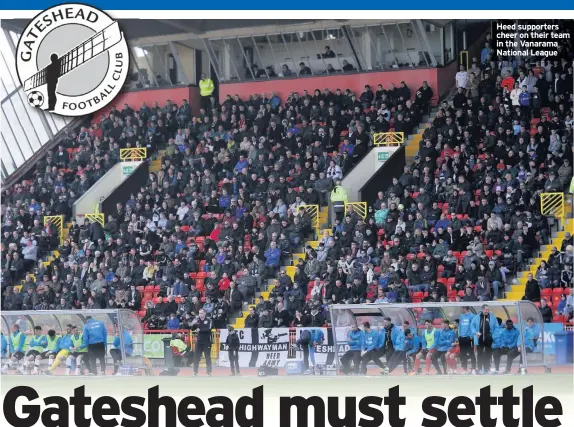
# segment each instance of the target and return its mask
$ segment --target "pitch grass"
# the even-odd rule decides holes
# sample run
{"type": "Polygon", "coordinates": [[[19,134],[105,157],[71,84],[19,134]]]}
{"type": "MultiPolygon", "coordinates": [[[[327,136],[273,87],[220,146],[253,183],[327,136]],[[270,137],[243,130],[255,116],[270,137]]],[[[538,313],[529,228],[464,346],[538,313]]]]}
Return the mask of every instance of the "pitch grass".
{"type": "Polygon", "coordinates": [[[10,388],[22,385],[28,385],[34,388],[40,396],[71,396],[75,388],[85,386],[87,395],[96,397],[106,395],[117,397],[125,397],[129,395],[139,395],[146,398],[148,388],[159,386],[160,395],[169,395],[176,397],[195,395],[202,398],[217,395],[226,395],[232,398],[251,394],[253,388],[264,386],[265,396],[278,396],[293,395],[312,396],[321,390],[321,395],[342,396],[351,396],[382,395],[390,388],[398,385],[403,396],[427,396],[431,394],[442,396],[467,395],[489,385],[493,395],[499,395],[503,388],[514,385],[514,393],[518,394],[522,388],[534,386],[534,395],[538,396],[550,394],[570,398],[574,402],[574,374],[539,374],[500,376],[402,376],[382,377],[378,376],[358,377],[330,376],[290,376],[262,377],[252,376],[230,377],[168,377],[164,376],[142,377],[109,376],[101,377],[23,376],[2,376],[0,386],[3,397],[10,388]]]}

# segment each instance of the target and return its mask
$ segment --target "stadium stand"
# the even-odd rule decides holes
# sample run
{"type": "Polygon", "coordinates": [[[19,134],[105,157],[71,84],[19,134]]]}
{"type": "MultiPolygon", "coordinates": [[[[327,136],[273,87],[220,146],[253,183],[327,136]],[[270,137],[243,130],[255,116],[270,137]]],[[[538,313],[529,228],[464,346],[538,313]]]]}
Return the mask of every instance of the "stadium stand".
{"type": "Polygon", "coordinates": [[[321,326],[329,322],[328,309],[331,304],[372,302],[471,301],[526,298],[550,308],[555,321],[572,321],[572,272],[574,224],[571,205],[564,197],[572,179],[573,99],[571,49],[560,62],[529,64],[491,61],[490,54],[457,73],[454,92],[434,108],[435,90],[423,84],[415,92],[400,84],[391,89],[365,87],[362,94],[331,88],[301,95],[295,92],[285,99],[254,93],[246,99],[231,95],[195,113],[186,102],[115,107],[72,138],[67,138],[37,166],[34,176],[5,191],[2,200],[2,285],[4,310],[81,309],[125,307],[137,311],[148,329],[187,329],[201,307],[213,318],[215,327],[321,326]],[[407,167],[376,199],[348,205],[343,219],[328,223],[327,203],[333,187],[372,149],[374,135],[381,132],[404,132],[407,167]],[[120,148],[148,146],[149,180],[101,224],[96,221],[70,222],[72,203],[118,161],[120,148]],[[540,199],[555,193],[561,209],[553,226],[540,199]],[[61,214],[67,219],[60,225],[45,218],[61,214]]]}

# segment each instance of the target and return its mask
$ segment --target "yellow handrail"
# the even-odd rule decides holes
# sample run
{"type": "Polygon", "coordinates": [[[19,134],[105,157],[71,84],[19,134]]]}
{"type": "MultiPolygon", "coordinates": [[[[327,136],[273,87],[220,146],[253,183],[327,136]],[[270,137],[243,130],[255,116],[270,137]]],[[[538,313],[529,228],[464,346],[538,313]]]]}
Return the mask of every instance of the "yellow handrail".
{"type": "Polygon", "coordinates": [[[99,222],[102,226],[103,227],[105,223],[105,218],[103,213],[94,213],[90,214],[85,214],[85,216],[84,218],[90,220],[88,221],[93,222],[95,221],[99,222]]]}
{"type": "Polygon", "coordinates": [[[401,146],[404,142],[404,132],[380,132],[373,135],[373,146],[401,146]]]}
{"type": "Polygon", "coordinates": [[[564,193],[558,192],[554,192],[550,193],[542,193],[540,199],[541,207],[541,211],[542,215],[547,216],[552,216],[560,219],[564,218],[565,214],[565,202],[564,193]]]}
{"type": "Polygon", "coordinates": [[[63,219],[64,219],[63,215],[57,215],[53,216],[45,216],[44,219],[44,226],[48,226],[48,223],[52,224],[57,227],[58,231],[58,234],[60,245],[64,244],[63,243],[63,219]]]}
{"type": "Polygon", "coordinates": [[[143,160],[147,158],[147,148],[143,147],[144,148],[126,148],[120,149],[120,161],[139,161],[143,160]]]}
{"type": "Polygon", "coordinates": [[[319,205],[301,205],[297,208],[304,210],[311,218],[313,228],[317,234],[318,236],[319,230],[319,205]]]}
{"type": "Polygon", "coordinates": [[[350,212],[354,211],[355,212],[363,219],[365,219],[367,215],[367,203],[365,202],[347,202],[349,203],[345,203],[345,216],[350,212]]]}
{"type": "Polygon", "coordinates": [[[469,68],[469,55],[468,51],[461,51],[460,54],[459,59],[460,57],[460,65],[464,65],[465,63],[463,60],[463,56],[466,56],[466,69],[468,72],[469,68]]]}

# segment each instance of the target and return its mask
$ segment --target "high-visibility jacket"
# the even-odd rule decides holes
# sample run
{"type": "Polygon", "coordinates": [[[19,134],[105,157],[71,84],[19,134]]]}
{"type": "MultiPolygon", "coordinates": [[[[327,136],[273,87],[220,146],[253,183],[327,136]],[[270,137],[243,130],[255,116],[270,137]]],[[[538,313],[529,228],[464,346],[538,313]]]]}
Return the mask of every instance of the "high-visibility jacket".
{"type": "Polygon", "coordinates": [[[30,341],[28,345],[29,352],[30,351],[37,351],[40,353],[44,351],[48,344],[47,339],[45,335],[40,335],[38,336],[34,335],[30,341]]]}
{"type": "Polygon", "coordinates": [[[47,344],[46,351],[55,352],[57,352],[59,347],[60,336],[57,335],[53,337],[54,338],[48,336],[47,339],[47,344]]]}
{"type": "Polygon", "coordinates": [[[342,202],[347,203],[348,199],[346,190],[341,186],[336,186],[331,192],[331,202],[342,202]]]}
{"type": "Polygon", "coordinates": [[[87,352],[87,348],[86,347],[82,347],[83,338],[83,334],[79,334],[75,335],[72,335],[71,339],[72,341],[73,346],[76,348],[76,352],[81,353],[87,352]]]}
{"type": "Polygon", "coordinates": [[[207,78],[203,80],[200,80],[199,84],[200,90],[200,95],[203,96],[209,96],[213,93],[214,89],[214,84],[212,80],[208,78],[207,78]]]}

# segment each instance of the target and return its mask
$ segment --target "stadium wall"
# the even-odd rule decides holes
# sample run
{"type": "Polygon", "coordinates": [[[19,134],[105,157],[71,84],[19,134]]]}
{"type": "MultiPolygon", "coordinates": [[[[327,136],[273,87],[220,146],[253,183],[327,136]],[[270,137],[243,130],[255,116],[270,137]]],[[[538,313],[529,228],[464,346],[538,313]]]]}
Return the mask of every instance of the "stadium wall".
{"type": "Polygon", "coordinates": [[[378,191],[386,191],[392,184],[392,178],[395,177],[399,178],[402,174],[406,161],[405,148],[404,145],[392,153],[392,154],[376,172],[371,177],[363,186],[360,190],[360,200],[367,202],[368,206],[376,200],[378,191]]]}
{"type": "MultiPolygon", "coordinates": [[[[221,83],[219,93],[220,102],[224,101],[227,94],[233,95],[237,94],[245,100],[250,94],[267,92],[268,94],[275,91],[282,100],[286,100],[291,92],[297,92],[301,93],[306,89],[312,94],[316,88],[320,90],[327,88],[333,92],[338,88],[343,91],[348,89],[358,94],[362,93],[365,85],[370,84],[376,91],[376,85],[381,84],[387,89],[392,82],[398,87],[403,80],[411,90],[413,98],[422,81],[426,80],[435,93],[435,98],[438,98],[437,88],[439,68],[422,68],[402,70],[364,73],[341,74],[326,76],[315,76],[232,83],[221,83]]],[[[455,84],[452,80],[449,87],[455,84]]]]}
{"type": "Polygon", "coordinates": [[[105,214],[107,219],[110,214],[114,215],[117,213],[116,204],[119,203],[125,204],[130,198],[131,194],[137,195],[141,188],[148,179],[149,177],[149,163],[146,161],[140,163],[136,167],[108,196],[99,203],[99,212],[105,214]]]}
{"type": "Polygon", "coordinates": [[[95,213],[100,201],[104,199],[114,191],[129,176],[123,173],[123,168],[125,165],[129,165],[135,168],[142,162],[129,162],[131,163],[121,162],[116,164],[86,192],[73,204],[73,218],[80,223],[80,222],[86,214],[95,213]]]}
{"type": "Polygon", "coordinates": [[[187,99],[192,108],[192,115],[199,113],[200,103],[199,88],[194,86],[180,86],[179,87],[151,88],[124,92],[120,93],[107,108],[101,110],[94,114],[94,120],[99,122],[100,114],[107,114],[111,110],[111,106],[115,105],[118,110],[122,110],[124,104],[128,104],[132,109],[136,110],[140,108],[143,101],[150,107],[156,102],[163,107],[168,99],[177,105],[181,104],[182,99],[187,99]]]}

